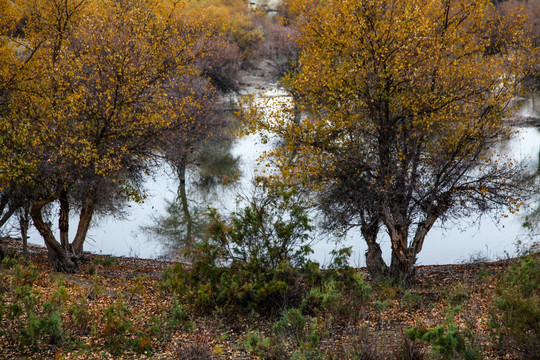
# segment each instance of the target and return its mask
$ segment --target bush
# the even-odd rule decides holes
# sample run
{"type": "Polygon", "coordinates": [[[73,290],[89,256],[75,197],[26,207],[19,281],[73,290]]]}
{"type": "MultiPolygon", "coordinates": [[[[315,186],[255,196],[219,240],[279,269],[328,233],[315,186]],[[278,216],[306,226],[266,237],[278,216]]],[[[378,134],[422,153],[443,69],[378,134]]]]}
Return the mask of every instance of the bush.
{"type": "Polygon", "coordinates": [[[523,359],[540,359],[540,254],[536,253],[524,257],[518,260],[498,282],[492,310],[492,320],[490,325],[497,340],[497,346],[500,350],[509,351],[523,359]]]}
{"type": "Polygon", "coordinates": [[[448,303],[452,306],[459,306],[461,305],[470,298],[470,292],[468,288],[464,285],[460,283],[454,288],[450,290],[447,297],[448,299],[448,303]]]}
{"type": "Polygon", "coordinates": [[[311,226],[305,208],[296,191],[280,186],[272,186],[264,181],[259,185],[258,191],[245,207],[231,215],[230,219],[223,219],[215,210],[209,211],[210,225],[208,231],[208,237],[193,248],[185,251],[184,256],[191,261],[191,268],[187,270],[180,264],[167,272],[165,282],[173,291],[195,305],[199,309],[208,311],[218,308],[247,311],[254,309],[260,313],[276,314],[282,311],[286,305],[298,306],[304,293],[299,279],[303,268],[307,268],[306,273],[313,273],[313,265],[305,259],[311,251],[309,246],[311,226]]]}
{"type": "Polygon", "coordinates": [[[229,259],[249,265],[257,269],[261,267],[275,269],[280,264],[286,262],[296,267],[305,264],[307,255],[312,252],[310,245],[310,233],[313,229],[305,206],[296,190],[287,188],[281,185],[271,184],[267,180],[261,179],[256,192],[248,202],[247,206],[234,213],[228,221],[223,221],[215,210],[209,214],[211,222],[209,234],[213,242],[226,247],[229,259]]]}
{"type": "Polygon", "coordinates": [[[67,291],[60,279],[56,281],[56,289],[47,301],[41,304],[41,292],[34,288],[34,283],[38,280],[39,274],[36,268],[32,265],[28,265],[24,259],[5,258],[3,264],[12,276],[9,286],[12,295],[9,303],[4,298],[0,303],[0,315],[8,321],[8,326],[4,333],[11,342],[21,347],[28,347],[32,350],[37,350],[40,345],[58,345],[65,340],[62,322],[62,316],[63,308],[68,296],[67,291]]]}
{"type": "Polygon", "coordinates": [[[364,305],[372,299],[372,287],[367,282],[363,273],[349,266],[349,258],[351,254],[352,248],[348,247],[332,251],[332,260],[326,272],[317,276],[317,272],[312,271],[313,276],[307,276],[308,280],[307,282],[311,288],[305,297],[302,302],[302,310],[310,314],[316,314],[323,310],[327,312],[334,317],[339,317],[347,320],[356,319],[361,312],[364,305]]]}
{"type": "Polygon", "coordinates": [[[121,300],[117,300],[111,305],[105,308],[103,313],[102,320],[104,324],[100,334],[105,337],[105,344],[109,351],[113,355],[120,355],[130,346],[130,340],[129,336],[132,334],[134,329],[133,324],[129,318],[131,312],[124,302],[121,300]]]}
{"type": "Polygon", "coordinates": [[[401,301],[402,305],[405,309],[410,310],[416,309],[420,307],[422,303],[423,299],[421,295],[415,293],[410,290],[407,290],[403,295],[401,301]]]}
{"type": "Polygon", "coordinates": [[[343,302],[343,294],[337,286],[335,281],[330,281],[330,282],[319,287],[312,287],[309,292],[302,301],[302,309],[307,311],[317,313],[319,309],[325,311],[334,316],[340,316],[345,309],[343,302]]]}
{"type": "Polygon", "coordinates": [[[292,344],[295,348],[290,359],[315,359],[320,358],[321,351],[319,346],[321,334],[316,318],[311,319],[311,323],[304,317],[299,309],[290,309],[285,312],[280,320],[274,324],[272,329],[276,339],[281,339],[280,343],[285,343],[284,339],[293,339],[292,344]]]}
{"type": "Polygon", "coordinates": [[[429,343],[434,353],[440,355],[445,360],[451,360],[457,357],[466,360],[481,360],[483,356],[479,348],[474,342],[474,335],[469,329],[460,329],[454,321],[454,316],[460,309],[457,305],[448,309],[445,323],[428,330],[424,328],[414,328],[405,331],[405,335],[410,339],[414,341],[421,341],[429,343]]]}
{"type": "Polygon", "coordinates": [[[91,328],[90,323],[91,325],[92,319],[89,310],[88,303],[85,299],[81,299],[77,304],[73,304],[67,309],[68,317],[68,322],[65,327],[70,329],[71,333],[80,336],[84,336],[89,334],[91,328]]]}
{"type": "Polygon", "coordinates": [[[382,312],[386,311],[387,310],[391,307],[392,307],[392,302],[388,300],[383,300],[385,301],[375,301],[374,305],[376,310],[382,312]]]}
{"type": "Polygon", "coordinates": [[[262,359],[269,360],[280,360],[289,358],[287,350],[287,345],[285,339],[280,336],[265,337],[257,330],[247,332],[245,346],[248,351],[262,359]]]}
{"type": "Polygon", "coordinates": [[[189,314],[182,305],[180,305],[176,297],[173,297],[172,302],[169,307],[163,307],[161,313],[157,316],[153,316],[150,320],[147,328],[150,334],[164,344],[169,341],[176,330],[181,329],[186,332],[190,332],[194,327],[194,323],[190,321],[189,314]]]}
{"type": "Polygon", "coordinates": [[[365,304],[372,299],[372,288],[365,279],[363,272],[358,271],[353,274],[353,281],[351,287],[351,299],[353,307],[357,307],[361,306],[365,304]]]}

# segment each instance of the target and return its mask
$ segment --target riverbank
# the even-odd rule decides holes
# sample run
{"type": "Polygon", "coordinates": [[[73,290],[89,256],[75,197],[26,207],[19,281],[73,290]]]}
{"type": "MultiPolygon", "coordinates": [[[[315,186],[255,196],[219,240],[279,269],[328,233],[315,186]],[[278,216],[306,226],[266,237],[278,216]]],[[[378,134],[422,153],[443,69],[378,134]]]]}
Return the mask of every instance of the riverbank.
{"type": "MultiPolygon", "coordinates": [[[[20,271],[24,274],[36,273],[31,290],[37,300],[32,306],[39,316],[47,316],[43,304],[57,299],[61,322],[60,331],[57,337],[37,336],[34,343],[21,345],[16,335],[25,324],[24,316],[15,319],[6,312],[1,324],[0,343],[3,359],[41,358],[70,359],[256,359],[270,358],[254,342],[254,333],[261,339],[272,337],[274,323],[279,320],[280,314],[264,317],[248,312],[235,314],[215,312],[211,314],[200,313],[194,304],[181,303],[179,313],[174,297],[161,280],[163,272],[173,263],[163,261],[85,254],[80,274],[71,275],[52,273],[45,248],[30,245],[29,266],[20,261],[4,262],[0,269],[3,280],[0,292],[4,309],[10,309],[17,296],[11,287],[16,283],[22,286],[20,271]],[[168,318],[175,315],[180,316],[177,324],[169,328],[168,318]],[[112,338],[120,339],[116,346],[112,338]]],[[[389,284],[376,284],[370,281],[370,298],[353,314],[331,310],[304,314],[308,324],[317,324],[318,350],[321,359],[352,359],[355,351],[369,351],[374,355],[370,359],[389,359],[408,346],[414,351],[428,355],[432,350],[427,343],[412,342],[404,337],[404,331],[415,327],[428,329],[450,323],[462,332],[471,333],[473,343],[482,353],[484,359],[503,359],[511,356],[495,350],[489,326],[497,282],[514,261],[506,260],[494,262],[473,261],[464,265],[419,266],[417,270],[418,283],[413,289],[405,291],[389,284]]],[[[290,335],[286,340],[284,358],[289,358],[293,352],[303,350],[290,335]]],[[[9,240],[4,245],[11,257],[21,255],[21,246],[17,241],[9,240]]],[[[267,353],[278,350],[267,348],[267,353]]]]}

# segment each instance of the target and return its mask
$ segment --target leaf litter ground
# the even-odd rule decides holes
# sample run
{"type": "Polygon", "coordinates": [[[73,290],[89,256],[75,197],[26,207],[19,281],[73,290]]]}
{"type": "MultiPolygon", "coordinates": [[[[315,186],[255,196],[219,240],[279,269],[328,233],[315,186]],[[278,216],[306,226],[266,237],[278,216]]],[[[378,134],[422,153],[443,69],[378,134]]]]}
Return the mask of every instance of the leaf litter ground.
{"type": "MultiPolygon", "coordinates": [[[[211,315],[197,314],[186,304],[193,327],[187,331],[181,327],[165,337],[148,336],[149,351],[126,351],[121,354],[111,355],[106,345],[107,337],[116,335],[107,333],[103,318],[104,310],[120,300],[128,307],[128,317],[135,329],[144,329],[171,305],[172,296],[161,290],[161,277],[165,269],[172,266],[173,262],[123,257],[114,258],[108,256],[85,253],[80,274],[61,274],[52,272],[45,247],[29,246],[29,262],[38,268],[39,278],[33,286],[42,299],[48,299],[54,290],[57,279],[61,278],[68,292],[70,304],[85,303],[88,310],[88,329],[83,336],[60,345],[40,346],[37,350],[16,346],[5,331],[0,338],[0,359],[137,359],[141,358],[164,359],[200,358],[225,359],[257,359],[257,355],[249,351],[245,345],[249,331],[258,330],[263,336],[271,336],[274,319],[239,314],[223,316],[217,312],[211,315]]],[[[352,347],[370,347],[379,353],[385,353],[385,349],[395,349],[404,340],[403,331],[415,327],[432,328],[447,321],[450,308],[459,306],[452,319],[459,328],[471,330],[486,359],[501,359],[501,354],[493,353],[489,329],[490,311],[497,277],[510,265],[511,259],[493,262],[473,262],[468,264],[425,266],[417,267],[417,285],[407,292],[389,285],[378,286],[373,284],[373,299],[353,317],[344,316],[328,321],[330,315],[320,314],[325,332],[320,344],[323,358],[346,358],[352,347]]],[[[2,245],[15,255],[21,254],[21,245],[13,239],[6,239],[2,245]]],[[[0,274],[5,274],[2,292],[10,280],[7,270],[0,267],[0,274]]],[[[11,327],[4,318],[3,329],[11,327]]],[[[12,294],[4,294],[8,304],[12,294]]],[[[387,350],[387,357],[393,352],[387,350]]]]}

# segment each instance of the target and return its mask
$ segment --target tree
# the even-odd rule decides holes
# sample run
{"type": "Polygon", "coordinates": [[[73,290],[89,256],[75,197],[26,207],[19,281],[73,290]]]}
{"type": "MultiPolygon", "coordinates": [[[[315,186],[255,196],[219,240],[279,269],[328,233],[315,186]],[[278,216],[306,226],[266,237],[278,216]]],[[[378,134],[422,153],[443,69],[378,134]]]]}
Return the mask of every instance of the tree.
{"type": "Polygon", "coordinates": [[[260,58],[265,60],[266,64],[270,67],[268,76],[275,79],[279,79],[284,76],[287,72],[291,71],[297,62],[298,54],[298,49],[296,40],[297,32],[296,28],[288,22],[282,19],[269,18],[263,23],[263,27],[265,34],[265,39],[259,45],[257,51],[260,58]]]}
{"type": "Polygon", "coordinates": [[[23,175],[14,180],[31,186],[33,197],[30,213],[34,225],[43,237],[56,271],[75,271],[93,215],[98,211],[115,213],[125,199],[141,199],[139,188],[143,177],[155,163],[154,156],[160,152],[167,137],[187,132],[194,120],[185,111],[198,104],[195,95],[189,91],[182,97],[175,96],[176,90],[188,88],[184,76],[198,76],[191,64],[204,50],[204,27],[177,2],[141,0],[127,2],[112,0],[18,1],[19,19],[24,19],[21,35],[11,37],[10,49],[17,49],[19,64],[26,64],[28,74],[13,93],[8,110],[1,118],[1,127],[10,130],[3,134],[0,152],[7,155],[2,164],[2,189],[15,168],[23,175]],[[46,207],[53,203],[59,204],[59,242],[46,218],[46,207]],[[75,237],[69,242],[69,215],[74,208],[80,215],[75,237]]]}
{"type": "MultiPolygon", "coordinates": [[[[512,16],[517,12],[521,10],[526,14],[527,18],[524,25],[526,30],[527,30],[532,42],[536,47],[540,46],[540,0],[534,0],[521,1],[515,0],[503,0],[495,3],[497,10],[501,15],[503,17],[512,16]]],[[[539,52],[529,54],[532,57],[537,56],[533,61],[533,70],[526,82],[525,85],[532,92],[540,90],[540,65],[539,52]]],[[[532,97],[533,105],[534,108],[534,97],[532,97]]]]}
{"type": "MultiPolygon", "coordinates": [[[[23,253],[27,257],[27,230],[29,226],[29,205],[31,201],[31,193],[28,187],[22,184],[27,178],[25,172],[32,160],[28,158],[19,156],[25,147],[32,146],[32,142],[26,138],[27,133],[12,121],[0,121],[0,128],[0,170],[0,230],[3,234],[13,215],[18,217],[23,245],[23,253]]],[[[21,84],[31,77],[28,71],[28,62],[33,58],[34,52],[29,52],[24,61],[17,60],[18,48],[10,41],[10,37],[15,35],[19,24],[12,3],[6,0],[0,0],[0,116],[2,120],[10,118],[11,105],[14,95],[21,84]]],[[[3,252],[0,245],[0,259],[3,252]]]]}
{"type": "Polygon", "coordinates": [[[298,3],[300,57],[297,71],[289,75],[284,82],[298,101],[304,115],[301,119],[293,118],[287,109],[272,112],[269,118],[256,117],[255,128],[277,134],[286,144],[269,153],[281,175],[298,186],[308,186],[316,194],[319,206],[326,215],[326,226],[333,229],[359,227],[368,246],[366,263],[372,276],[389,275],[406,286],[414,282],[414,266],[427,234],[436,221],[506,208],[513,212],[519,209],[522,192],[526,186],[514,181],[523,168],[497,151],[496,145],[513,131],[504,119],[510,111],[508,104],[523,77],[528,44],[518,20],[505,22],[503,29],[510,35],[502,39],[497,52],[487,52],[494,10],[489,1],[481,0],[407,0],[375,1],[332,0],[316,2],[306,0],[298,3]],[[389,267],[383,262],[379,233],[383,226],[391,239],[392,259],[389,267]]]}

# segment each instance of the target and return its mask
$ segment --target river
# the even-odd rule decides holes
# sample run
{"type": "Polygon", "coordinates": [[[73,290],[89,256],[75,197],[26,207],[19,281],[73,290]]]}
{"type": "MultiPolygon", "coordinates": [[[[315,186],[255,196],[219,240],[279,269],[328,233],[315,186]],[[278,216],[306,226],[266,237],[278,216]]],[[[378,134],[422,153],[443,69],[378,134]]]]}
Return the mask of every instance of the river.
{"type": "MultiPolygon", "coordinates": [[[[487,217],[481,219],[461,219],[444,225],[437,223],[427,236],[424,247],[418,258],[418,264],[444,264],[457,263],[477,259],[495,259],[515,254],[516,250],[515,242],[519,240],[526,243],[532,241],[531,235],[522,227],[524,212],[495,220],[487,217]]],[[[166,201],[174,198],[176,194],[177,184],[165,165],[160,172],[146,182],[147,198],[142,204],[130,203],[128,209],[128,215],[121,219],[109,217],[95,219],[88,235],[84,250],[97,253],[145,258],[157,258],[164,252],[159,243],[147,238],[146,234],[141,231],[140,226],[152,224],[152,219],[165,211],[166,201]]],[[[218,206],[230,208],[234,202],[234,194],[239,191],[246,192],[258,171],[257,159],[267,145],[261,144],[257,136],[248,136],[237,140],[231,153],[240,157],[243,174],[235,191],[223,191],[218,206]]],[[[531,168],[536,167],[540,148],[540,132],[538,128],[530,126],[519,128],[519,133],[507,143],[507,149],[518,160],[525,159],[531,163],[531,168]]],[[[365,262],[363,256],[366,248],[358,232],[351,232],[341,242],[339,246],[353,246],[352,266],[363,266],[365,262]]],[[[312,258],[322,264],[326,264],[330,261],[329,254],[337,245],[322,241],[315,244],[312,258]]],[[[29,243],[42,245],[43,241],[36,231],[30,231],[29,243]]],[[[520,115],[529,116],[539,116],[526,103],[520,110],[520,115]]],[[[382,242],[383,252],[388,259],[390,255],[390,243],[383,235],[382,242]]],[[[280,100],[281,93],[275,89],[271,95],[280,100]]]]}

